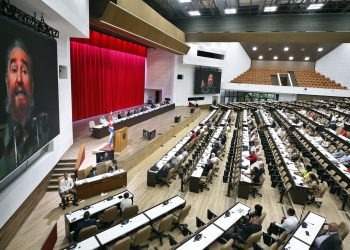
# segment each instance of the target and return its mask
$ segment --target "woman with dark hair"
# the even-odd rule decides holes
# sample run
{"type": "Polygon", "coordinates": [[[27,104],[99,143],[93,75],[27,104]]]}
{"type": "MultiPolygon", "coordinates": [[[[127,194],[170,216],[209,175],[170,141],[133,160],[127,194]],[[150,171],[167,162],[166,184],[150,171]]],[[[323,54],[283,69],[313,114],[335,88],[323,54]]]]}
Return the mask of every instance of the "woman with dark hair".
{"type": "Polygon", "coordinates": [[[320,186],[318,178],[315,173],[310,173],[309,176],[309,181],[308,179],[307,184],[309,189],[309,193],[313,194],[317,194],[320,190],[320,186]]]}

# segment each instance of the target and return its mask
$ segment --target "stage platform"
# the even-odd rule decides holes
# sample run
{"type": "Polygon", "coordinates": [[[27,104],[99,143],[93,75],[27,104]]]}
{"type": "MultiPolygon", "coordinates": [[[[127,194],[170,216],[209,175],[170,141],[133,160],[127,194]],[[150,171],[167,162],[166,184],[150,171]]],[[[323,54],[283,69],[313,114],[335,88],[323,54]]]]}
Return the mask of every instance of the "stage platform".
{"type": "MultiPolygon", "coordinates": [[[[129,170],[134,166],[141,162],[144,158],[148,156],[172,137],[200,116],[201,111],[197,108],[194,113],[190,113],[190,107],[176,107],[175,109],[140,123],[128,128],[128,147],[116,155],[119,167],[129,170]],[[154,139],[150,140],[143,138],[143,128],[149,131],[156,130],[156,136],[154,139]],[[181,122],[177,123],[174,122],[174,116],[181,116],[181,122]]],[[[109,136],[99,139],[92,138],[88,125],[88,120],[73,123],[73,131],[74,143],[70,149],[63,155],[62,159],[74,159],[76,158],[81,144],[85,144],[86,152],[84,161],[81,167],[83,168],[88,166],[95,162],[95,155],[96,151],[106,145],[109,140],[109,136]]]]}

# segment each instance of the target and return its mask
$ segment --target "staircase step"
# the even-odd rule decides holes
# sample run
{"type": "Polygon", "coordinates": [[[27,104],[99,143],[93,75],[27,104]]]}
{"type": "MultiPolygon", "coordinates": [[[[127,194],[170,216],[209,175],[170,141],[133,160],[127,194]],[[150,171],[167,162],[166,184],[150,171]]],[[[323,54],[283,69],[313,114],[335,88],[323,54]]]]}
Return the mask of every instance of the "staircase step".
{"type": "Polygon", "coordinates": [[[75,163],[76,161],[76,159],[62,159],[58,162],[61,163],[75,163]]]}
{"type": "Polygon", "coordinates": [[[54,178],[53,178],[51,180],[50,178],[49,185],[58,185],[58,179],[54,178]]]}
{"type": "Polygon", "coordinates": [[[58,186],[56,185],[48,185],[48,189],[46,190],[51,191],[56,191],[57,193],[58,189],[58,186]]]}
{"type": "Polygon", "coordinates": [[[57,162],[56,167],[74,167],[75,165],[75,163],[58,163],[57,162]]]}
{"type": "Polygon", "coordinates": [[[56,167],[54,169],[54,173],[65,173],[63,172],[73,173],[75,172],[74,168],[57,167],[56,167]]]}

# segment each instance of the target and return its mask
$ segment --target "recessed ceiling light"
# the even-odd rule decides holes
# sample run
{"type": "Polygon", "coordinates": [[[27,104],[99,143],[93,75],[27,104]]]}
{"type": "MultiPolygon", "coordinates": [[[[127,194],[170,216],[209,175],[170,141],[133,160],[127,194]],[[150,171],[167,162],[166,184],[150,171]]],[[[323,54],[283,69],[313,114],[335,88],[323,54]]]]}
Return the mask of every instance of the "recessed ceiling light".
{"type": "Polygon", "coordinates": [[[284,51],[289,51],[289,47],[284,47],[284,51]]]}
{"type": "Polygon", "coordinates": [[[258,50],[257,49],[257,47],[255,46],[251,49],[254,51],[258,50]]]}
{"type": "Polygon", "coordinates": [[[224,9],[225,14],[236,14],[237,12],[236,8],[228,8],[224,9]]]}
{"type": "Polygon", "coordinates": [[[192,16],[200,16],[201,15],[199,11],[188,11],[189,15],[192,16]]]}
{"type": "Polygon", "coordinates": [[[309,61],[310,59],[310,57],[305,57],[305,61],[309,61]]]}
{"type": "Polygon", "coordinates": [[[273,50],[271,49],[273,48],[268,48],[269,51],[273,50]]]}
{"type": "Polygon", "coordinates": [[[278,56],[274,56],[273,59],[276,60],[278,59],[278,56]]]}
{"type": "Polygon", "coordinates": [[[264,8],[264,12],[275,12],[277,10],[277,6],[267,6],[264,8]]]}
{"type": "Polygon", "coordinates": [[[305,51],[305,48],[301,48],[301,51],[305,51]]]}
{"type": "Polygon", "coordinates": [[[262,60],[263,58],[263,56],[261,54],[259,57],[259,60],[262,60]]]}
{"type": "Polygon", "coordinates": [[[294,58],[295,57],[291,56],[290,55],[289,60],[293,60],[294,58]]]}
{"type": "Polygon", "coordinates": [[[180,3],[187,3],[191,2],[191,0],[179,0],[180,3]]]}
{"type": "Polygon", "coordinates": [[[316,10],[320,9],[325,5],[323,4],[310,4],[307,8],[307,10],[316,10]]]}
{"type": "Polygon", "coordinates": [[[317,49],[318,52],[322,52],[323,50],[323,48],[321,47],[317,49]]]}

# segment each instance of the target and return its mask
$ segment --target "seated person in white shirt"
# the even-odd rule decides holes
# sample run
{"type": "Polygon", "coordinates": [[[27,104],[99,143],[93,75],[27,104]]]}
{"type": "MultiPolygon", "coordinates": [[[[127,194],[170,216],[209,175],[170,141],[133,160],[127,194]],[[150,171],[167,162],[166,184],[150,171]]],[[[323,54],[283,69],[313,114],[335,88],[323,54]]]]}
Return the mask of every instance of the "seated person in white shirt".
{"type": "Polygon", "coordinates": [[[185,149],[182,153],[182,154],[185,159],[188,155],[188,153],[185,149]]]}
{"type": "Polygon", "coordinates": [[[347,153],[349,154],[342,156],[344,157],[339,158],[338,161],[347,167],[349,167],[350,165],[350,152],[347,153]]]}
{"type": "Polygon", "coordinates": [[[341,250],[342,248],[342,241],[338,234],[338,225],[335,223],[329,223],[328,226],[328,230],[324,233],[318,236],[313,243],[310,249],[313,250],[341,250]]]}
{"type": "Polygon", "coordinates": [[[121,212],[123,213],[126,207],[131,206],[133,203],[131,199],[129,198],[129,194],[127,191],[125,194],[124,192],[123,198],[125,198],[121,201],[120,206],[121,212]]]}
{"type": "Polygon", "coordinates": [[[170,163],[172,166],[173,167],[178,164],[179,161],[177,160],[177,156],[173,156],[170,161],[170,163]]]}
{"type": "Polygon", "coordinates": [[[177,158],[176,158],[178,162],[181,162],[184,158],[183,153],[182,155],[182,151],[180,151],[177,156],[177,158]]]}
{"type": "Polygon", "coordinates": [[[62,178],[59,184],[59,192],[62,202],[63,206],[63,210],[65,210],[67,203],[65,197],[66,199],[66,194],[73,194],[74,198],[73,203],[74,206],[78,206],[77,197],[77,193],[74,187],[74,185],[73,181],[71,177],[69,177],[67,173],[64,173],[64,178],[62,178]]]}
{"type": "Polygon", "coordinates": [[[210,159],[212,163],[218,165],[219,163],[219,159],[220,158],[216,157],[215,153],[211,153],[211,155],[210,159]]]}
{"type": "Polygon", "coordinates": [[[103,116],[101,116],[100,119],[100,123],[104,125],[108,123],[105,117],[103,116]]]}
{"type": "Polygon", "coordinates": [[[291,208],[290,207],[287,211],[287,218],[283,218],[281,222],[282,223],[274,223],[276,222],[271,223],[267,231],[269,235],[274,234],[278,236],[279,235],[283,232],[285,231],[287,234],[291,234],[298,226],[298,220],[295,215],[295,210],[291,208]]]}
{"type": "Polygon", "coordinates": [[[337,159],[339,159],[345,155],[345,152],[343,151],[341,146],[337,146],[336,150],[337,151],[333,152],[332,156],[336,158],[337,159]]]}

